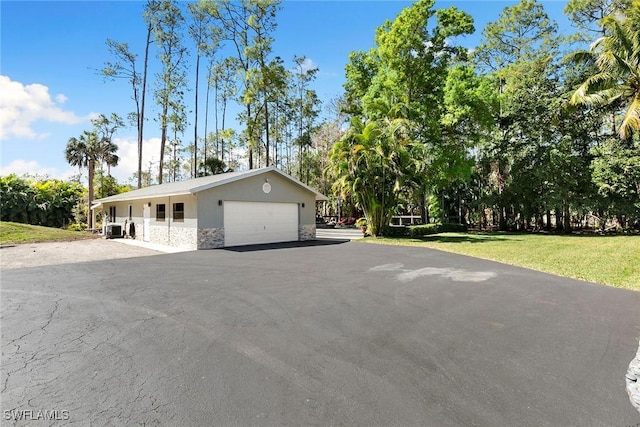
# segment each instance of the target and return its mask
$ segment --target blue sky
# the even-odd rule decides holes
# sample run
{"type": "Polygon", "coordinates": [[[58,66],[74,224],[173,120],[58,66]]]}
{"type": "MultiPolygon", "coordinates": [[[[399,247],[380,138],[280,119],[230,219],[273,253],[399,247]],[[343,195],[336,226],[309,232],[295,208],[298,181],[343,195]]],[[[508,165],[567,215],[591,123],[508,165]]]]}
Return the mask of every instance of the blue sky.
{"type": "MultiPolygon", "coordinates": [[[[134,109],[129,87],[125,81],[106,81],[95,71],[110,59],[105,42],[108,38],[129,43],[132,50],[142,56],[145,33],[142,15],[143,1],[21,1],[1,0],[0,6],[0,175],[29,173],[64,179],[79,171],[65,163],[64,152],[67,140],[91,128],[90,118],[100,113],[108,114],[115,112],[124,117],[134,109]]],[[[341,94],[344,81],[344,67],[351,51],[368,49],[373,45],[374,30],[388,19],[392,19],[404,8],[411,5],[410,1],[302,1],[284,0],[277,18],[278,28],[275,34],[274,54],[280,56],[289,64],[294,55],[304,55],[320,70],[313,85],[321,99],[327,100],[341,94]]],[[[479,43],[481,32],[487,22],[495,21],[504,7],[512,5],[517,1],[458,1],[437,1],[436,8],[454,5],[473,15],[477,34],[464,38],[463,44],[471,48],[479,43]]],[[[136,131],[133,127],[119,130],[115,140],[120,148],[121,164],[111,172],[121,182],[127,182],[136,168],[136,131]]],[[[145,139],[149,148],[145,152],[145,164],[158,158],[159,127],[155,121],[149,121],[145,128],[145,139]]],[[[542,1],[550,16],[558,21],[563,30],[570,31],[562,12],[567,1],[542,1]]],[[[186,102],[192,105],[194,85],[190,83],[191,92],[186,94],[186,102]]],[[[194,129],[191,124],[182,140],[188,143],[194,129]]],[[[146,117],[155,117],[157,112],[152,105],[146,117]]],[[[189,78],[192,83],[195,66],[191,67],[189,78]]],[[[185,38],[185,45],[192,47],[191,41],[185,38]]]]}

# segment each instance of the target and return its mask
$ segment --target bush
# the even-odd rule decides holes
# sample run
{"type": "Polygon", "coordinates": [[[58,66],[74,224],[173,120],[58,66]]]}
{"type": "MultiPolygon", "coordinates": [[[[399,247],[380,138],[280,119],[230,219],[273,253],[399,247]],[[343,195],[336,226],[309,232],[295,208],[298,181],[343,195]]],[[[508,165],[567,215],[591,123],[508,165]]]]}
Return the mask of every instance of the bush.
{"type": "Polygon", "coordinates": [[[80,184],[73,182],[65,182],[53,179],[44,181],[10,174],[6,176],[0,176],[0,214],[0,221],[15,222],[54,227],[62,227],[70,222],[73,216],[72,211],[82,198],[84,189],[80,184]]]}
{"type": "Polygon", "coordinates": [[[462,224],[425,224],[423,225],[419,225],[407,227],[407,235],[411,237],[419,237],[446,232],[467,232],[467,227],[462,224]]]}
{"type": "Polygon", "coordinates": [[[417,238],[429,235],[447,232],[467,232],[467,226],[462,224],[456,224],[448,223],[446,224],[426,224],[410,226],[389,226],[384,229],[384,233],[382,235],[386,237],[398,238],[405,237],[412,237],[417,238]]]}
{"type": "Polygon", "coordinates": [[[408,227],[408,235],[411,237],[423,237],[421,236],[436,234],[440,232],[439,230],[440,226],[439,224],[425,224],[421,225],[412,226],[408,227]]]}
{"type": "Polygon", "coordinates": [[[72,231],[83,231],[87,230],[88,226],[89,225],[85,224],[73,223],[75,224],[70,224],[67,228],[67,230],[72,231]]]}
{"type": "Polygon", "coordinates": [[[467,232],[467,226],[464,224],[450,223],[446,223],[448,224],[444,224],[440,225],[439,233],[446,232],[467,232]]]}
{"type": "Polygon", "coordinates": [[[386,237],[408,237],[409,235],[409,228],[407,227],[402,226],[398,227],[398,226],[393,227],[389,226],[384,229],[382,235],[386,237]]]}

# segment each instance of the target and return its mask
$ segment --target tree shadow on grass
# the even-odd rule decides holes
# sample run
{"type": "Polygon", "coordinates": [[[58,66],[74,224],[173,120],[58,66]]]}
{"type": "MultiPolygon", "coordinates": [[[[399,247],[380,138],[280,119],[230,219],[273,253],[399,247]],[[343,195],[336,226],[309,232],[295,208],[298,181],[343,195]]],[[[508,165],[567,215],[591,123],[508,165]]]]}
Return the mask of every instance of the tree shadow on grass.
{"type": "Polygon", "coordinates": [[[478,243],[501,242],[521,241],[525,239],[517,238],[518,234],[508,233],[510,234],[502,233],[467,233],[465,234],[442,234],[428,235],[421,237],[414,237],[409,239],[424,242],[451,243],[478,243]]]}
{"type": "Polygon", "coordinates": [[[568,233],[522,232],[470,232],[468,233],[447,233],[408,238],[414,240],[426,242],[455,243],[477,243],[500,242],[521,242],[532,236],[537,236],[553,238],[558,237],[574,239],[607,239],[614,238],[622,235],[618,234],[578,233],[568,233]]]}

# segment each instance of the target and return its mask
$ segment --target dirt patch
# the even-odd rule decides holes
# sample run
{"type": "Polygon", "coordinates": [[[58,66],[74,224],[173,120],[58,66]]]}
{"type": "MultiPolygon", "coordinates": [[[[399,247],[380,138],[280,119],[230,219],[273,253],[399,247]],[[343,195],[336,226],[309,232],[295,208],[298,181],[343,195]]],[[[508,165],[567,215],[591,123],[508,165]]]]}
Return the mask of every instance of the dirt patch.
{"type": "Polygon", "coordinates": [[[157,255],[163,253],[155,250],[137,246],[133,246],[99,238],[98,239],[21,244],[4,246],[0,248],[0,270],[6,270],[40,266],[52,265],[135,257],[157,255]]]}

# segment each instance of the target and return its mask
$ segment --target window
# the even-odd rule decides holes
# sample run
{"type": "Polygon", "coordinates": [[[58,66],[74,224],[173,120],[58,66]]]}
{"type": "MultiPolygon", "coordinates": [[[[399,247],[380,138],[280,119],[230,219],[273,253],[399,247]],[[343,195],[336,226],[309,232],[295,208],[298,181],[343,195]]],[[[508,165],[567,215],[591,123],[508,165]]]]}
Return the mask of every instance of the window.
{"type": "Polygon", "coordinates": [[[116,222],[116,207],[114,206],[110,206],[109,209],[108,221],[112,223],[115,222],[116,222]]]}
{"type": "Polygon", "coordinates": [[[157,204],[156,207],[156,221],[164,221],[165,219],[165,204],[157,204]]]}
{"type": "Polygon", "coordinates": [[[173,206],[173,220],[176,221],[184,221],[184,203],[174,203],[173,206]]]}
{"type": "Polygon", "coordinates": [[[132,219],[132,205],[128,205],[128,218],[130,222],[132,219]]]}

